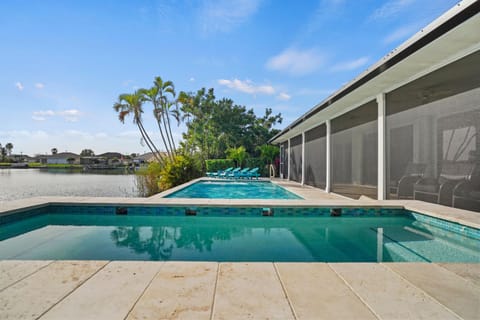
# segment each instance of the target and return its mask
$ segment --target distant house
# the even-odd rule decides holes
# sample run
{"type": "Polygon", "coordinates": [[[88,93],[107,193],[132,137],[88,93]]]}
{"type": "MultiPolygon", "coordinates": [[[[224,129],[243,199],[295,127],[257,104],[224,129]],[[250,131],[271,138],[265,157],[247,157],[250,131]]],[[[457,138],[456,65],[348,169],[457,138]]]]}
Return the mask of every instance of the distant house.
{"type": "Polygon", "coordinates": [[[21,154],[13,154],[7,157],[14,162],[35,162],[36,159],[31,157],[27,155],[21,154]]]}
{"type": "MultiPolygon", "coordinates": [[[[136,164],[148,163],[156,161],[156,159],[153,153],[151,152],[140,155],[134,158],[133,161],[136,164]]],[[[163,152],[160,152],[160,153],[163,157],[167,157],[167,153],[163,152]]]]}
{"type": "Polygon", "coordinates": [[[52,155],[39,156],[41,164],[79,164],[80,162],[80,156],[77,154],[68,152],[62,152],[64,153],[59,153],[52,155]]]}
{"type": "Polygon", "coordinates": [[[126,157],[120,153],[116,152],[108,152],[94,156],[87,156],[83,157],[83,155],[80,159],[80,164],[85,165],[128,165],[129,163],[128,159],[126,159],[126,157]]]}

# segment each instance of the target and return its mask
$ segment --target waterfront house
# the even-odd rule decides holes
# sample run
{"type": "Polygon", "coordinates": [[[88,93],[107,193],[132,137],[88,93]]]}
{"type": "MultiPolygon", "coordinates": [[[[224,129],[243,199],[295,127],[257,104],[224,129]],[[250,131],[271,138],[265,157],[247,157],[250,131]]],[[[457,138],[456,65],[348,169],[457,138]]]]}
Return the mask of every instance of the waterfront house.
{"type": "Polygon", "coordinates": [[[58,153],[51,155],[49,155],[39,156],[39,159],[42,164],[79,164],[80,162],[80,156],[77,154],[69,152],[60,152],[62,153],[58,153]]]}
{"type": "Polygon", "coordinates": [[[413,199],[473,210],[480,211],[480,31],[479,1],[462,1],[330,96],[294,121],[272,139],[271,143],[279,145],[281,150],[280,173],[282,178],[292,180],[352,198],[364,196],[377,199],[413,199]]]}

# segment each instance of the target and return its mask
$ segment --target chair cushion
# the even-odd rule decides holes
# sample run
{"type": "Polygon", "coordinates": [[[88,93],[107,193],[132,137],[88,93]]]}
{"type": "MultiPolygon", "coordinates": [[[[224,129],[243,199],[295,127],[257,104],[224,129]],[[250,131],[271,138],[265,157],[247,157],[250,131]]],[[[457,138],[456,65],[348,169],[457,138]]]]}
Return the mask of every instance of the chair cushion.
{"type": "Polygon", "coordinates": [[[437,193],[439,189],[439,185],[437,184],[416,184],[414,189],[417,191],[431,193],[437,193]]]}

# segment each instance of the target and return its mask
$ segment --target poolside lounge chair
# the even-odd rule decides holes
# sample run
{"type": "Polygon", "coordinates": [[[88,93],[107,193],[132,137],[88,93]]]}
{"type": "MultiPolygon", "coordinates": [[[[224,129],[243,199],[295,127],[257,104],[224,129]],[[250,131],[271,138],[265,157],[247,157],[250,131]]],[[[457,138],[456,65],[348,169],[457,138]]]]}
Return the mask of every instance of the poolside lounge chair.
{"type": "Polygon", "coordinates": [[[239,167],[236,168],[228,172],[224,172],[218,175],[218,177],[223,178],[229,178],[231,174],[232,175],[236,173],[241,170],[239,167]]]}
{"type": "Polygon", "coordinates": [[[397,181],[390,181],[390,194],[394,195],[398,199],[412,199],[414,195],[414,184],[423,177],[426,169],[426,164],[422,163],[417,163],[409,162],[402,177],[397,181]]]}
{"type": "Polygon", "coordinates": [[[219,170],[216,172],[208,172],[205,174],[209,177],[217,177],[221,175],[222,174],[231,172],[234,168],[232,167],[230,167],[224,170],[219,170]]]}
{"type": "Polygon", "coordinates": [[[232,178],[237,179],[241,177],[243,175],[251,168],[247,167],[241,170],[235,171],[237,172],[230,172],[232,173],[228,174],[228,178],[232,178]]]}
{"type": "Polygon", "coordinates": [[[453,191],[461,182],[470,181],[477,178],[473,176],[478,173],[476,162],[444,162],[438,179],[434,178],[423,178],[417,181],[414,186],[414,200],[421,200],[436,203],[448,206],[453,206],[453,191]]]}
{"type": "Polygon", "coordinates": [[[260,175],[258,172],[259,168],[257,167],[256,167],[252,169],[247,171],[239,176],[241,178],[251,179],[256,178],[257,180],[260,175]]]}

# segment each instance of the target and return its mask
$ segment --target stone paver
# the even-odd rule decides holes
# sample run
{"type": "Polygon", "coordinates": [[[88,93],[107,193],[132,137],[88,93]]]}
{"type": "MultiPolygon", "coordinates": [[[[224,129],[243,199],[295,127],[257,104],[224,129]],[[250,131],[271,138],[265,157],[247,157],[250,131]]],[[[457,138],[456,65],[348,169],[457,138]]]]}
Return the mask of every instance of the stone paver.
{"type": "Polygon", "coordinates": [[[9,260],[2,260],[0,263],[0,291],[20,280],[30,275],[51,263],[52,261],[43,260],[37,261],[31,261],[9,260]]]}
{"type": "Polygon", "coordinates": [[[155,262],[147,262],[118,261],[111,262],[80,287],[41,317],[41,319],[107,319],[112,320],[125,318],[145,289],[157,273],[163,263],[155,262]]]}
{"type": "Polygon", "coordinates": [[[43,268],[22,280],[0,292],[0,319],[36,319],[64,297],[74,290],[81,284],[106,264],[106,262],[96,261],[57,261],[43,268]]]}
{"type": "Polygon", "coordinates": [[[139,300],[129,315],[127,319],[210,319],[217,274],[218,264],[213,262],[167,262],[160,270],[143,295],[139,300]]]}
{"type": "Polygon", "coordinates": [[[294,319],[293,315],[286,297],[284,293],[274,267],[272,263],[221,263],[219,269],[213,314],[214,319],[294,319]]]}
{"type": "Polygon", "coordinates": [[[420,265],[412,263],[392,263],[387,266],[395,271],[414,285],[421,289],[464,319],[480,319],[480,288],[476,286],[472,283],[457,275],[435,264],[428,264],[420,265]]]}
{"type": "Polygon", "coordinates": [[[388,269],[381,264],[369,263],[339,263],[337,264],[330,264],[331,268],[344,279],[365,303],[382,319],[458,319],[456,316],[436,301],[417,288],[401,278],[394,272],[388,269]]]}
{"type": "Polygon", "coordinates": [[[282,282],[298,319],[376,319],[375,315],[369,309],[334,272],[326,263],[277,263],[276,266],[282,282]]]}
{"type": "Polygon", "coordinates": [[[480,263],[472,263],[468,264],[460,263],[439,263],[439,265],[448,270],[453,272],[467,280],[472,282],[476,285],[480,287],[480,263]]]}

